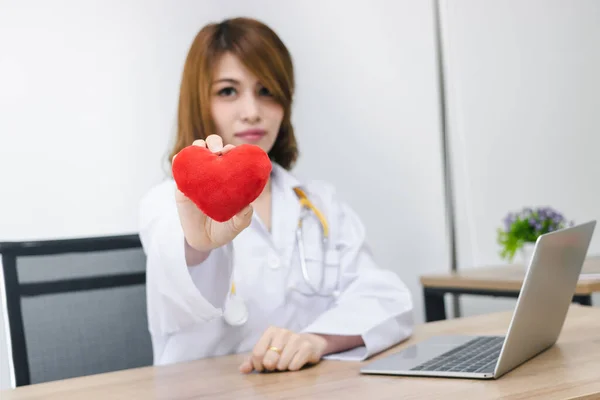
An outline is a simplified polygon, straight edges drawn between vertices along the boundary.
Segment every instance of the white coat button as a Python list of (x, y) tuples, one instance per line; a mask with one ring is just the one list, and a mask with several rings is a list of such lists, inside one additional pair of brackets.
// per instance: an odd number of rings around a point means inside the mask
[(281, 263), (279, 257), (274, 253), (269, 253), (268, 256), (268, 264), (271, 269), (278, 269), (281, 265)]

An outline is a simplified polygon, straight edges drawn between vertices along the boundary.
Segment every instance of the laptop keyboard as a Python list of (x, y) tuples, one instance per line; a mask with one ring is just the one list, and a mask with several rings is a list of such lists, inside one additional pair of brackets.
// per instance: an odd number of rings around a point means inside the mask
[(504, 341), (504, 337), (478, 337), (458, 347), (440, 355), (422, 364), (411, 369), (413, 371), (433, 371), (456, 372), (470, 372), (474, 373), (481, 372), (492, 372), (498, 359)]

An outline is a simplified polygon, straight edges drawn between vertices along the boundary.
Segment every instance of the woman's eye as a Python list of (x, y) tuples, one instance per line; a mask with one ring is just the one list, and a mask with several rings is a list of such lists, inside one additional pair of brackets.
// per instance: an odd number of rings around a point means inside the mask
[(264, 87), (259, 90), (259, 95), (264, 96), (272, 97), (272, 95), (270, 91), (266, 88), (265, 89)]
[(234, 88), (232, 87), (225, 87), (227, 88), (223, 88), (217, 92), (219, 96), (228, 97), (234, 95), (236, 92)]

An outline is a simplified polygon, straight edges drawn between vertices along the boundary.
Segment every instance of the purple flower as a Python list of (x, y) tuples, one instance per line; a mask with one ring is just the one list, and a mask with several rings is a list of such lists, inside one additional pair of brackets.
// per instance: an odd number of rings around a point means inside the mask
[(547, 214), (547, 210), (544, 208), (540, 208), (537, 213), (538, 213), (539, 218), (543, 220), (544, 219), (545, 219)]
[(505, 226), (505, 231), (510, 231), (511, 226), (514, 221), (515, 216), (514, 213), (509, 213), (504, 219), (503, 221)]
[(543, 227), (541, 223), (537, 223), (536, 222), (535, 227), (537, 231), (541, 231), (542, 227)]
[(530, 226), (536, 226), (537, 222), (532, 216), (528, 221), (529, 221)]

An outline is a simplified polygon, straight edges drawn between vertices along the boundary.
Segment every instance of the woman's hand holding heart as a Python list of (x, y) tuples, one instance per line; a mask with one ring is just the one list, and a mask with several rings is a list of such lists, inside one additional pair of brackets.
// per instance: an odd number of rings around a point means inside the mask
[(256, 146), (223, 146), (222, 138), (217, 135), (210, 135), (204, 140), (196, 140), (193, 145), (183, 149), (173, 160), (173, 175), (177, 184), (176, 197), (177, 208), (187, 245), (206, 257), (210, 251), (231, 241), (250, 224), (253, 212), (251, 204), (263, 190), (271, 170), (271, 165), (267, 155)]

